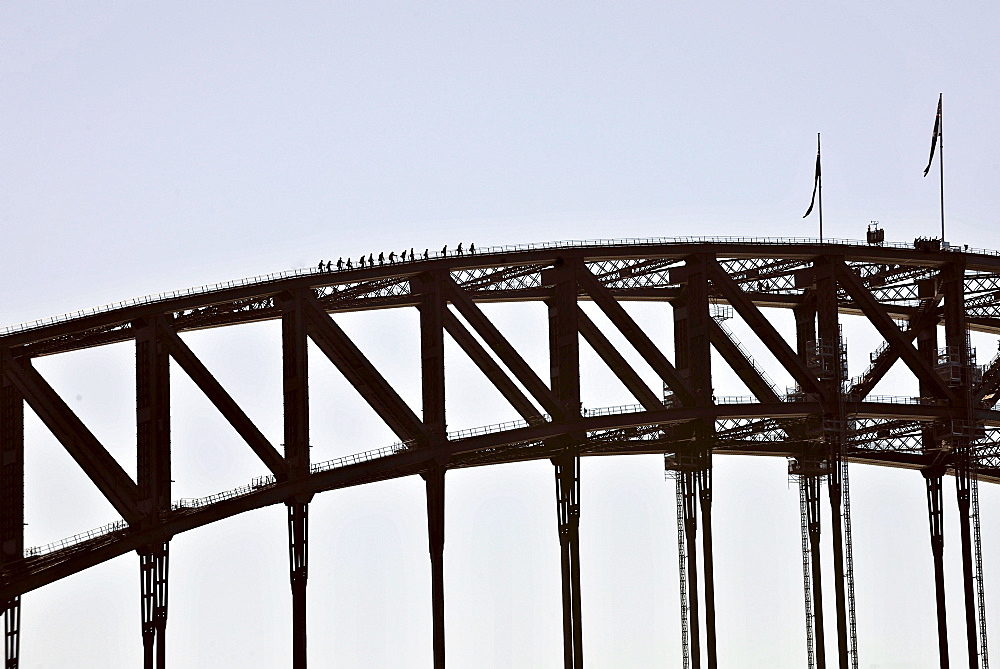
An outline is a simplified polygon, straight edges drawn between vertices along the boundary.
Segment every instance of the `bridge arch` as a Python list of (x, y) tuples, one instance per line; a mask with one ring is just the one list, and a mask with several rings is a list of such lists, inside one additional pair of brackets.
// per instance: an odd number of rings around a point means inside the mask
[[(995, 446), (1000, 363), (975, 364), (968, 333), (996, 338), (1000, 331), (998, 254), (936, 247), (819, 243), (809, 240), (684, 239), (587, 242), (490, 249), (335, 270), (304, 270), (138, 300), (0, 331), (3, 492), (0, 504), (3, 581), (0, 600), (8, 602), (8, 620), (16, 619), (20, 595), (135, 549), (141, 557), (147, 663), (163, 665), (167, 555), (171, 536), (274, 503), (288, 506), (296, 666), (304, 666), (308, 505), (315, 493), (415, 474), (426, 480), (435, 621), (435, 665), (443, 666), (443, 498), (447, 470), (541, 458), (554, 462), (563, 571), (565, 666), (582, 667), (581, 597), (579, 575), (580, 456), (660, 452), (677, 483), (681, 553), (688, 568), (682, 588), (689, 633), (684, 646), (692, 662), (715, 666), (714, 587), (711, 566), (711, 463), (713, 454), (765, 454), (791, 458), (790, 473), (801, 482), (807, 625), (813, 662), (824, 662), (822, 575), (819, 571), (819, 482), (828, 481), (832, 508), (838, 660), (855, 663), (847, 462), (864, 462), (920, 469), (927, 480), (933, 545), (941, 541), (941, 476), (950, 472), (959, 480), (968, 646), (972, 658), (985, 648), (985, 620), (975, 575), (978, 517), (975, 501), (977, 481), (1000, 477)], [(97, 534), (35, 549), (23, 546), (23, 407), (36, 412), (122, 518)], [(137, 477), (130, 477), (32, 364), (33, 358), (126, 341), (135, 346)], [(176, 500), (170, 493), (170, 366), (190, 377), (269, 472), (240, 488), (197, 500)], [(183, 339), (186, 332), (270, 320), (281, 323), (283, 431), (281, 442), (267, 438)], [(313, 462), (310, 455), (309, 366), (332, 364), (397, 437), (397, 443), (332, 461)], [(420, 407), (409, 404), (338, 323), (335, 314), (395, 308), (417, 310), (419, 325)], [(448, 431), (445, 340), (453, 342), (521, 417), (503, 424)], [(548, 370), (533, 368), (497, 327), (484, 304), (539, 302), (548, 313)], [(581, 403), (580, 355), (587, 346), (631, 395), (632, 404), (591, 408)], [(841, 316), (858, 316), (883, 338), (860, 377), (849, 377), (841, 334)], [(725, 322), (738, 319), (794, 385), (779, 389)], [(624, 306), (631, 302), (669, 303), (669, 332), (648, 332)], [(872, 394), (893, 365), (908, 372), (917, 391), (899, 398)], [(748, 396), (722, 396), (714, 389), (713, 370), (722, 367), (740, 379)], [(782, 332), (768, 315), (771, 308), (786, 308), (794, 317), (795, 333)], [(654, 373), (658, 386), (632, 362), (638, 359)]]

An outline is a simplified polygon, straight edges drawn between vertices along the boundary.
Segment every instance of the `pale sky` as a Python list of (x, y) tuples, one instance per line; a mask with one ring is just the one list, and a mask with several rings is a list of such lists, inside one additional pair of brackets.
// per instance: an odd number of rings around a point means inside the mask
[[(812, 187), (816, 132), (822, 135), (826, 236), (856, 239), (877, 219), (894, 242), (939, 232), (937, 175), (923, 178), (938, 94), (943, 92), (948, 240), (973, 247), (999, 249), (998, 22), (996, 3), (860, 2), (660, 3), (499, 3), (19, 2), (0, 3), (0, 326), (143, 295), (303, 266), (344, 255), (475, 242), (477, 246), (568, 239), (696, 235), (816, 236), (816, 218), (802, 219)], [(528, 463), (448, 474), (446, 592), (450, 668), (561, 667), (559, 563), (551, 464)], [(310, 660), (317, 667), (430, 667), (430, 597), (422, 482), (411, 478), (319, 495), (311, 505)], [(585, 656), (588, 668), (681, 666), (673, 492), (657, 457), (585, 459), (582, 466), (582, 586)], [(271, 507), (179, 536), (172, 541), (168, 654), (174, 667), (290, 667), (290, 604), (284, 507)], [(786, 482), (784, 459), (717, 458), (715, 517), (720, 667), (805, 666), (797, 494)], [(932, 668), (937, 664), (933, 591), (923, 481), (917, 472), (853, 467), (852, 480), (861, 668)], [(23, 597), (23, 668), (141, 666), (138, 558), (130, 554)], [(37, 366), (130, 472), (134, 469), (134, 384), (126, 345), (39, 360)], [(175, 496), (195, 497), (242, 485), (265, 469), (179, 372), (174, 383)], [(116, 520), (114, 512), (34, 417), (28, 422), (27, 544), (41, 544)], [(274, 324), (193, 334), (187, 340), (274, 442), (280, 442), (280, 356)], [(382, 446), (394, 440), (332, 368), (313, 355), (314, 461)], [(337, 317), (385, 375), (419, 408), (414, 311)], [(511, 417), (451, 345), (449, 397), (450, 429), (495, 423)], [(534, 366), (545, 369), (544, 310), (530, 305), (489, 310)], [(1000, 491), (985, 485), (981, 493), (990, 614), (1000, 618)], [(953, 664), (964, 664), (958, 537), (951, 480), (946, 482)], [(591, 359), (584, 403), (593, 406), (629, 403)], [(863, 328), (844, 327), (855, 375), (876, 343)], [(632, 312), (650, 328), (669, 325), (669, 306), (648, 304)], [(996, 338), (978, 341), (981, 363), (994, 357)]]

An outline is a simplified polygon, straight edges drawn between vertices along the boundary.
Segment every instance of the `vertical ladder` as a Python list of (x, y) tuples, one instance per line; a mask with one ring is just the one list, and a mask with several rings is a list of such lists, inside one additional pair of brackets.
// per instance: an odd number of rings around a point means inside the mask
[(853, 561), (850, 497), (848, 471), (848, 462), (844, 457), (841, 461), (842, 472), (841, 479), (843, 500), (842, 502), (845, 546), (846, 574), (848, 601), (850, 640), (850, 652), (852, 669), (858, 669), (859, 665), (858, 657), (856, 612)]
[(981, 547), (980, 522), (978, 492), (978, 479), (975, 471), (970, 478), (971, 508), (974, 537), (975, 578), (977, 587), (978, 613), (979, 617), (980, 669), (988, 669), (987, 630)]
[(816, 665), (814, 637), (814, 614), (812, 601), (811, 562), (811, 548), (809, 532), (807, 491), (806, 478), (799, 476), (798, 480), (800, 501), (802, 562), (803, 568), (804, 599), (807, 640), (808, 669), (815, 669)]
[(683, 485), (679, 475), (675, 480), (675, 486), (677, 517), (677, 531), (680, 589), (681, 619), (683, 663), (683, 669), (690, 669), (689, 606), (687, 587), (687, 559)]

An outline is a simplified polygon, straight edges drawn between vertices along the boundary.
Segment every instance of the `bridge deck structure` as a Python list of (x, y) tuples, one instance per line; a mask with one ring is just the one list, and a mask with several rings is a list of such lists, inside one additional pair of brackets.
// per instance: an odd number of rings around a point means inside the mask
[[(160, 295), (0, 329), (0, 597), (6, 606), (6, 667), (18, 666), (20, 597), (38, 588), (134, 550), (141, 556), (144, 666), (164, 668), (169, 546), (173, 536), (254, 509), (283, 503), (288, 510), (294, 668), (305, 668), (309, 502), (318, 493), (416, 474), (425, 479), (432, 590), (434, 667), (445, 667), (443, 563), (445, 476), (450, 469), (545, 459), (554, 465), (558, 535), (562, 560), (564, 661), (567, 669), (584, 667), (579, 569), (580, 457), (660, 453), (677, 490), (684, 667), (717, 666), (711, 511), (713, 454), (747, 454), (785, 457), (800, 489), (808, 667), (827, 666), (822, 583), (833, 583), (837, 638), (830, 651), (840, 669), (858, 666), (850, 521), (849, 462), (918, 469), (926, 481), (936, 584), (940, 666), (949, 666), (944, 585), (941, 479), (956, 476), (962, 547), (967, 651), (970, 669), (988, 667), (977, 485), (1000, 480), (1000, 356), (978, 365), (969, 333), (1000, 339), (1000, 254), (920, 240), (905, 245), (795, 239), (683, 238), (589, 241), (403, 255), (400, 261), (299, 270)], [(132, 478), (31, 363), (35, 358), (130, 341), (135, 347), (137, 475)], [(171, 361), (193, 381), (255, 454), (265, 474), (239, 488), (198, 499), (174, 499), (171, 493)], [(104, 527), (42, 547), (24, 546), (24, 408), (36, 414), (121, 517)], [(184, 340), (186, 332), (264, 321), (281, 322), (283, 442), (272, 444)], [(311, 462), (309, 376), (313, 364), (332, 364), (399, 440), (395, 444), (325, 462)], [(419, 314), (421, 411), (415, 411), (335, 320), (338, 313), (415, 308)], [(444, 345), (446, 334), (508, 402), (521, 419), (460, 431), (448, 431)], [(484, 304), (542, 302), (548, 314), (548, 375), (539, 374), (493, 322)], [(636, 402), (611, 408), (582, 406), (580, 346), (589, 346)], [(860, 375), (849, 376), (841, 322), (847, 317), (865, 320), (882, 338)], [(793, 386), (779, 390), (728, 325), (729, 318), (743, 322)], [(629, 302), (665, 303), (674, 327), (668, 332), (648, 332), (629, 314)], [(829, 492), (834, 575), (820, 574), (820, 482)], [(906, 370), (916, 391), (902, 397), (872, 394), (892, 368)], [(747, 389), (747, 396), (716, 396), (712, 365), (734, 373)], [(654, 388), (611, 339), (625, 342), (658, 379)], [(773, 324), (773, 308), (792, 312), (795, 333), (783, 333)], [(309, 341), (323, 354), (319, 363), (309, 360)], [(601, 326), (587, 313), (601, 312)]]

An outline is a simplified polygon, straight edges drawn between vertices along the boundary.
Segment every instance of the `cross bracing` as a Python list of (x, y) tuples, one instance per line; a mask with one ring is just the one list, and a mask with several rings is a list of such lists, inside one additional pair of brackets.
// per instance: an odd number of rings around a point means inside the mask
[[(567, 667), (583, 667), (578, 568), (579, 457), (616, 454), (663, 453), (684, 501), (685, 610), (690, 612), (690, 662), (715, 665), (714, 587), (711, 566), (711, 460), (713, 453), (770, 455), (791, 458), (795, 476), (828, 479), (835, 516), (837, 651), (842, 662), (857, 663), (852, 592), (850, 524), (846, 462), (862, 462), (920, 469), (928, 478), (952, 473), (961, 481), (1000, 481), (999, 357), (977, 367), (969, 330), (1000, 336), (1000, 256), (994, 253), (806, 240), (690, 239), (622, 240), (483, 249), (473, 254), (436, 254), (333, 271), (303, 270), (148, 298), (5, 330), (0, 337), (0, 449), (3, 453), (1, 595), (13, 620), (22, 594), (135, 549), (143, 559), (144, 642), (161, 658), (166, 611), (167, 549), (171, 536), (246, 511), (283, 502), (289, 509), (291, 576), (296, 616), (304, 616), (308, 503), (316, 493), (417, 474), (426, 480), (434, 591), (435, 666), (443, 665), (442, 569), (444, 476), (451, 469), (548, 458), (556, 467), (559, 534), (564, 561), (564, 637)], [(132, 479), (32, 364), (34, 358), (128, 340), (135, 342), (138, 475)], [(34, 411), (122, 518), (103, 528), (37, 549), (23, 547), (23, 407)], [(171, 498), (169, 375), (181, 372), (191, 378), (261, 462), (262, 476), (239, 488), (198, 499)], [(280, 445), (269, 441), (184, 340), (185, 332), (268, 320), (281, 320), (284, 438)], [(308, 374), (315, 364), (332, 364), (398, 439), (397, 444), (325, 462), (310, 462)], [(415, 412), (336, 320), (337, 313), (416, 308), (419, 315), (421, 407)], [(451, 338), (521, 419), (465, 430), (447, 430), (443, 341)], [(549, 374), (540, 374), (496, 326), (486, 305), (509, 302), (540, 302), (548, 312)], [(585, 407), (581, 400), (581, 341), (610, 371), (635, 402), (611, 407)], [(841, 320), (857, 316), (882, 338), (869, 353), (870, 367), (852, 380), (847, 374)], [(673, 322), (673, 333), (646, 330), (625, 307), (631, 302), (661, 303)], [(725, 396), (714, 389), (713, 366), (733, 372), (750, 394)], [(970, 656), (985, 658), (985, 614), (970, 613)], [(914, 390), (890, 396), (878, 388), (890, 369), (908, 373)], [(812, 573), (806, 592), (811, 615), (821, 616), (821, 578)], [(797, 324), (791, 337), (774, 325), (769, 309), (789, 309)], [(295, 619), (295, 666), (304, 666), (304, 620)], [(978, 527), (978, 504), (960, 500), (968, 527)], [(780, 393), (771, 376), (791, 379), (791, 389)], [(750, 338), (722, 323), (730, 317), (742, 323)], [(321, 353), (318, 362), (307, 358), (308, 341)], [(750, 353), (767, 351), (767, 363)]]

